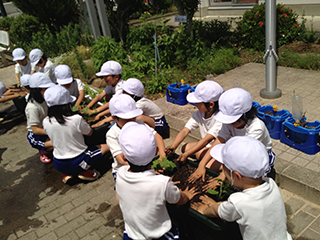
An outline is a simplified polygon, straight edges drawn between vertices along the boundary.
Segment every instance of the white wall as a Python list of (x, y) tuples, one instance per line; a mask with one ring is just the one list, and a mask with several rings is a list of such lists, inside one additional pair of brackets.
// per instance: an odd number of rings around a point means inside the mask
[[(278, 0), (275, 2), (283, 4), (291, 4), (289, 5), (297, 4), (301, 5), (304, 4), (319, 4), (320, 2), (319, 0), (302, 0), (304, 1), (298, 0)], [(264, 2), (266, 1), (264, 0), (259, 0), (259, 3)]]

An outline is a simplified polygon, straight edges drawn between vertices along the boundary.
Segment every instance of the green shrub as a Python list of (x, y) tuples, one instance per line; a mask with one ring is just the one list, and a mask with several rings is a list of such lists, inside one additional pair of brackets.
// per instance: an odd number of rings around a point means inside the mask
[(291, 52), (287, 49), (285, 50), (279, 54), (279, 60), (278, 64), (281, 66), (291, 67), (304, 69), (315, 70), (320, 70), (320, 57), (318, 54), (310, 53), (304, 54), (304, 55), (296, 53)]
[(0, 20), (0, 30), (9, 31), (11, 27), (12, 22), (15, 20), (15, 17), (5, 17), (1, 19)]
[[(241, 48), (251, 48), (260, 51), (265, 51), (265, 3), (258, 5), (256, 5), (251, 9), (245, 12), (242, 20), (238, 22), (238, 25), (234, 37), (234, 46)], [(299, 40), (306, 34), (305, 21), (307, 20), (303, 20), (302, 24), (298, 24), (298, 14), (281, 4), (277, 4), (276, 9), (277, 27), (276, 31), (277, 47), (278, 48), (283, 45), (288, 44), (294, 41)]]

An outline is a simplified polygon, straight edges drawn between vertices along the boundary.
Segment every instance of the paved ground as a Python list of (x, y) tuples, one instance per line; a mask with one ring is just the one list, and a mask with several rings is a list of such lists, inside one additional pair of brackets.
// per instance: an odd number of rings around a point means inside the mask
[[(26, 123), (23, 122), (12, 127), (7, 133), (0, 135), (0, 179), (1, 183), (0, 192), (0, 239), (41, 239), (45, 240), (58, 239), (121, 239), (123, 224), (121, 213), (114, 196), (114, 182), (110, 170), (110, 161), (106, 157), (99, 167), (103, 174), (99, 180), (88, 183), (80, 181), (67, 185), (61, 183), (61, 175), (54, 168), (52, 164), (45, 165), (40, 162), (38, 152), (30, 147), (26, 139)], [(320, 206), (310, 201), (313, 195), (317, 197), (319, 182), (318, 177), (320, 170), (319, 154), (309, 155), (300, 152), (286, 146), (278, 141), (274, 141), (274, 148), (278, 156), (275, 168), (278, 173), (278, 180), (286, 206), (288, 218), (288, 228), (294, 239), (315, 240), (320, 239)], [(319, 86), (320, 73), (318, 72), (279, 67), (278, 72), (278, 87), (283, 91), (283, 97), (275, 100), (266, 100), (259, 97), (259, 90), (264, 87), (264, 64), (247, 64), (214, 78), (226, 89), (232, 88), (235, 82), (240, 83), (242, 87), (250, 92), (255, 100), (262, 105), (275, 104), (280, 108), (291, 109), (291, 102), (292, 90), (303, 96), (308, 119), (312, 121), (319, 119), (319, 106), (316, 104), (320, 94)], [(178, 129), (179, 131), (195, 109), (192, 105), (180, 106), (169, 103), (164, 99), (160, 99), (156, 102), (165, 111), (172, 130), (173, 137)], [(15, 80), (13, 75), (14, 67), (0, 68), (0, 80), (8, 84), (13, 84)], [(303, 193), (309, 191), (309, 201), (298, 192)], [(166, 145), (170, 144), (172, 138), (166, 141)], [(13, 104), (9, 104), (0, 107), (6, 108)], [(291, 185), (295, 186), (292, 190)]]

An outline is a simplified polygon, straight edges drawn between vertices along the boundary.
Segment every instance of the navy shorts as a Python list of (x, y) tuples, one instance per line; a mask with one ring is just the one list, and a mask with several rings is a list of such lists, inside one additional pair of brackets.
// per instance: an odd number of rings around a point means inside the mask
[(70, 159), (60, 159), (54, 158), (53, 164), (56, 169), (61, 172), (68, 175), (76, 175), (87, 170), (98, 161), (102, 154), (101, 150), (95, 146), (91, 146), (93, 147), (90, 147), (84, 152), (78, 156), (74, 158)]
[(166, 139), (170, 137), (170, 129), (165, 117), (164, 115), (161, 119), (155, 120), (155, 129), (159, 135), (161, 135), (163, 139)]
[(271, 172), (271, 171), (273, 167), (275, 162), (276, 155), (271, 149), (268, 151), (269, 159), (269, 168), (266, 172), (265, 175), (266, 175)]
[(45, 150), (44, 143), (45, 145), (45, 141), (49, 138), (48, 137), (47, 135), (37, 135), (32, 132), (33, 131), (28, 131), (27, 138), (29, 142), (32, 147), (40, 150)]
[[(180, 238), (179, 239), (179, 234), (178, 229), (174, 226), (172, 226), (172, 227), (169, 231), (159, 238), (157, 239), (152, 239), (155, 240), (179, 240)], [(123, 234), (123, 240), (132, 240), (127, 234), (125, 229), (124, 231)]]

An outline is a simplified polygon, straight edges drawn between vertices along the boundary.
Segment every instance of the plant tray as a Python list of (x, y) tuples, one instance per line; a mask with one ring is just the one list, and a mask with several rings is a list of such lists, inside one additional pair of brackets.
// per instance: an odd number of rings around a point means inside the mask
[[(180, 83), (175, 83), (168, 86), (167, 85), (166, 91), (167, 101), (175, 104), (182, 105), (186, 105), (188, 102), (186, 98), (186, 97), (189, 92), (190, 86), (187, 84), (183, 86), (180, 85)], [(179, 84), (180, 88), (176, 88), (177, 84)]]
[(110, 128), (111, 127), (110, 123), (105, 123), (105, 124), (96, 128), (93, 128), (93, 132), (91, 136), (84, 136), (86, 145), (89, 146), (93, 146), (101, 144), (106, 144), (106, 134)]
[[(274, 107), (270, 105), (266, 105), (258, 108), (258, 112), (257, 116), (264, 122), (269, 132), (271, 138), (279, 140), (280, 139), (282, 124), (286, 119), (292, 116), (290, 112), (289, 111), (284, 109), (280, 111), (277, 111), (273, 112), (273, 108)], [(269, 114), (264, 113), (269, 111), (274, 113), (275, 117), (271, 115)]]
[(290, 117), (283, 122), (282, 127), (280, 141), (281, 142), (286, 144), (307, 154), (311, 155), (315, 154), (320, 151), (320, 140), (319, 136), (320, 130), (320, 121), (311, 122), (307, 122), (306, 127), (314, 127), (310, 129), (300, 126), (295, 127), (294, 125), (295, 121), (293, 117)]

